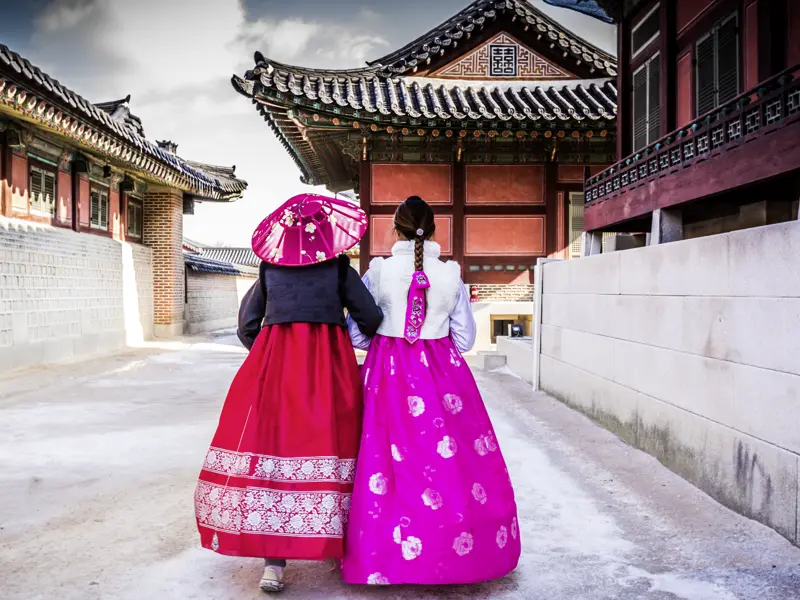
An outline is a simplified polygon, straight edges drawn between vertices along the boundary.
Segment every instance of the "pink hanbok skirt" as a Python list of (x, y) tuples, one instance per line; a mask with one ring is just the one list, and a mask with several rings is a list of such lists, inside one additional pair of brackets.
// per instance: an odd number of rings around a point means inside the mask
[(473, 583), (504, 577), (517, 566), (521, 550), (516, 506), (511, 482), (490, 420), (469, 367), (449, 338), (417, 341), (413, 346), (402, 338), (375, 337), (362, 370), (365, 387), (363, 428), (342, 569), (344, 581), (354, 584), (460, 584)]

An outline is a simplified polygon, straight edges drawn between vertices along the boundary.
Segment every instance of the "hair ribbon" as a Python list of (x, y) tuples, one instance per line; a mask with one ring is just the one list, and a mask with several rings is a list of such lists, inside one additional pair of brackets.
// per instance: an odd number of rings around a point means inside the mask
[(412, 344), (420, 338), (421, 329), (425, 319), (425, 290), (430, 287), (430, 283), (426, 275), (423, 271), (417, 271), (413, 273), (408, 297), (404, 333), (405, 339)]

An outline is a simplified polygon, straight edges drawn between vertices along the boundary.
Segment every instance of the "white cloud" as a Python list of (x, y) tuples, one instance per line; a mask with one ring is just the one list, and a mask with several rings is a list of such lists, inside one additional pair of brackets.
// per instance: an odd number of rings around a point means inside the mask
[(36, 20), (29, 58), (63, 83), (95, 102), (132, 95), (131, 108), (142, 120), (149, 139), (170, 139), (179, 144), (179, 155), (199, 161), (237, 166), (237, 173), (251, 184), (243, 199), (231, 204), (202, 203), (194, 216), (184, 218), (186, 235), (203, 242), (248, 245), (253, 228), (266, 214), (290, 196), (309, 188), (299, 183), (299, 170), (247, 99), (235, 94), (229, 82), (230, 76), (252, 67), (253, 51), (258, 49), (279, 61), (323, 67), (352, 66), (362, 64), (374, 49), (387, 43), (378, 36), (364, 35), (356, 23), (351, 30), (340, 24), (318, 22), (300, 19), (249, 18), (240, 0), (53, 0)]
[(43, 13), (37, 20), (37, 25), (43, 33), (49, 33), (66, 28), (72, 28), (78, 25), (89, 17), (94, 7), (93, 2), (78, 2), (66, 4), (62, 3)]

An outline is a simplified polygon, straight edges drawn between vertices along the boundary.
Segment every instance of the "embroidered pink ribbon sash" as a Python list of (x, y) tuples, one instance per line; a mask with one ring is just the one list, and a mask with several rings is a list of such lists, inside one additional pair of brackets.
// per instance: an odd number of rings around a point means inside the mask
[(426, 275), (423, 271), (417, 271), (412, 275), (412, 279), (408, 297), (405, 325), (404, 336), (407, 341), (412, 344), (420, 338), (421, 330), (425, 317), (425, 290), (430, 287), (430, 283)]

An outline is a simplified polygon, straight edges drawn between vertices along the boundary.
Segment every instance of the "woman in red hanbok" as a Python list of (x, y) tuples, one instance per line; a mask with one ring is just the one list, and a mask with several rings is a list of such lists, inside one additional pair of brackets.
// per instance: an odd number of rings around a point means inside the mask
[(294, 197), (264, 221), (253, 235), (253, 249), (262, 260), (259, 278), (243, 300), (239, 316), (239, 338), (250, 351), (231, 386), (195, 492), (196, 516), (203, 546), (225, 555), (266, 558), (261, 589), (270, 592), (282, 590), (285, 559), (319, 560), (341, 558), (360, 435), (362, 412), (362, 385), (355, 355), (346, 328), (344, 308), (367, 336), (375, 334), (383, 315), (343, 252), (358, 243), (366, 228), (366, 215), (351, 203), (312, 195)]

